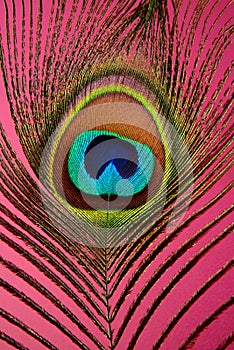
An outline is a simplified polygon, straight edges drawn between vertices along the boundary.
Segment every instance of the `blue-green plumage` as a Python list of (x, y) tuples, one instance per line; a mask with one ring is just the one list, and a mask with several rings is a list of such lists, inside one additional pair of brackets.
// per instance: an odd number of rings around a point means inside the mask
[[(138, 142), (110, 132), (98, 130), (89, 130), (77, 136), (70, 149), (68, 159), (68, 170), (69, 176), (74, 185), (80, 190), (86, 193), (94, 195), (100, 195), (104, 194), (109, 195), (130, 196), (139, 192), (146, 187), (152, 175), (154, 167), (154, 156), (150, 148), (146, 145)], [(102, 142), (100, 142), (90, 149), (90, 144), (102, 136)]]

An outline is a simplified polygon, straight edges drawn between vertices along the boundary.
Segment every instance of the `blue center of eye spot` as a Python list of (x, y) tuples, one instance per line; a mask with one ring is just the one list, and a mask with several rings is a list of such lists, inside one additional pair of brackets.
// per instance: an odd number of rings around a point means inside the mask
[(144, 189), (147, 185), (152, 175), (154, 168), (154, 156), (149, 146), (114, 133), (101, 130), (89, 130), (77, 136), (70, 148), (67, 165), (68, 173), (71, 181), (78, 189), (88, 194), (95, 195), (106, 195), (111, 196), (116, 195), (125, 197), (134, 195)]
[(115, 136), (107, 135), (100, 135), (93, 139), (90, 143), (86, 149), (85, 154), (85, 167), (90, 176), (95, 179), (99, 179), (103, 173), (110, 164), (113, 164), (121, 177), (124, 179), (130, 178), (137, 171), (138, 165), (138, 156), (136, 148), (128, 142)]

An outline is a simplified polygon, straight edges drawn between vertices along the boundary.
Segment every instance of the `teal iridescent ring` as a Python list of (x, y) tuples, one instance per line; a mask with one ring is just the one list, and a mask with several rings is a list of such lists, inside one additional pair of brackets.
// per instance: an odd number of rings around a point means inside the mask
[[(139, 192), (146, 187), (149, 182), (153, 172), (154, 166), (154, 156), (151, 149), (146, 145), (114, 133), (103, 130), (89, 130), (77, 136), (70, 149), (68, 159), (68, 170), (70, 178), (73, 183), (79, 190), (91, 195), (110, 195), (130, 196)], [(124, 179), (129, 181), (132, 186), (127, 186), (127, 182)], [(92, 144), (93, 148), (89, 149)]]

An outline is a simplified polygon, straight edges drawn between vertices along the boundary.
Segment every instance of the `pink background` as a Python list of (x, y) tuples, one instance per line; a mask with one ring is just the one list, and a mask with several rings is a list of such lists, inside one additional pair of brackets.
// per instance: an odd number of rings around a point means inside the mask
[[(213, 275), (233, 258), (233, 235), (229, 234), (210, 250), (183, 276), (162, 301), (147, 324), (136, 343), (134, 350), (151, 349), (167, 325), (187, 300)], [(156, 258), (145, 268), (143, 273), (129, 292), (112, 324), (114, 339), (125, 317), (127, 310), (155, 271), (193, 235), (233, 204), (233, 192), (229, 191), (207, 210), (200, 214), (178, 234), (173, 241), (157, 254)], [(161, 346), (163, 350), (177, 350), (195, 328), (206, 318), (233, 295), (233, 270), (230, 269), (196, 301), (175, 326)], [(142, 318), (151, 304), (169, 282), (198, 251), (233, 223), (233, 214), (230, 212), (216, 224), (206, 230), (205, 234), (181, 255), (160, 277), (142, 300), (125, 329), (116, 349), (126, 349)], [(2, 258), (23, 270), (49, 291), (53, 296), (88, 328), (107, 350), (109, 344), (108, 340), (69, 295), (22, 255), (2, 240), (0, 249)], [(59, 349), (79, 349), (72, 339), (53, 324), (26, 305), (16, 296), (1, 287), (0, 294), (1, 307), (23, 322)], [(1, 265), (1, 278), (18, 290), (24, 293), (86, 345), (90, 349), (98, 348), (77, 326), (71, 319), (45, 296), (15, 273), (11, 272), (6, 266)], [(86, 289), (88, 288), (80, 277), (55, 254), (51, 252), (44, 246), (9, 218), (3, 215), (4, 219), (29, 237), (51, 255), (58, 264), (67, 270), (69, 278), (52, 266), (46, 257), (40, 256), (32, 246), (25, 244), (23, 240), (3, 227), (3, 233), (45, 266), (64, 282), (65, 286), (86, 304), (86, 299), (74, 284), (69, 280), (70, 276)], [(214, 349), (233, 331), (234, 317), (233, 305), (220, 314), (212, 323), (207, 326), (195, 341), (193, 348), (203, 350)], [(33, 179), (38, 181), (29, 164), (16, 134), (2, 78), (0, 84), (1, 121), (14, 150)], [(66, 252), (62, 246), (48, 237), (40, 228), (2, 196), (1, 201), (8, 209), (38, 232), (38, 235), (48, 238), (90, 281), (101, 294), (103, 291), (78, 262), (71, 252)], [(230, 169), (189, 208), (183, 221), (220, 193), (233, 180), (233, 171)], [(154, 248), (167, 236), (163, 231), (135, 262), (122, 279), (114, 294), (109, 300), (111, 313), (121, 294), (137, 267), (141, 265)], [(28, 348), (34, 350), (45, 349), (44, 345), (4, 318), (0, 318), (0, 329)], [(200, 65), (206, 58), (207, 50), (221, 29), (234, 11), (233, 4), (225, 10), (212, 30), (202, 54), (194, 79), (199, 78)], [(204, 110), (233, 57), (233, 52), (229, 46), (218, 67), (203, 105)], [(191, 72), (199, 47), (202, 24), (198, 27), (192, 48), (193, 52), (187, 66), (187, 71)], [(43, 44), (46, 35), (50, 2), (43, 1), (44, 10), (43, 21)], [(0, 10), (3, 41), (3, 47), (6, 48), (4, 4), (1, 0)], [(209, 18), (209, 23), (213, 23), (218, 13), (229, 3), (220, 1)], [(230, 75), (215, 102), (218, 106), (231, 82)], [(211, 1), (203, 13), (201, 24), (211, 11), (215, 1)], [(89, 303), (88, 306), (108, 330), (106, 322)], [(185, 0), (180, 15), (180, 29), (184, 36), (187, 31), (181, 29), (186, 2)], [(13, 348), (5, 342), (0, 341), (0, 348), (4, 350)], [(197, 0), (191, 7), (185, 21), (185, 29)], [(202, 121), (202, 109), (199, 114), (206, 133), (208, 128), (208, 121)], [(119, 4), (114, 0), (106, 16), (111, 15), (112, 9)], [(93, 299), (106, 312), (105, 306), (94, 295)], [(231, 128), (232, 120), (221, 133), (225, 134)], [(21, 12), (21, 3), (17, 1), (17, 13)], [(11, 1), (7, 1), (11, 17)], [(71, 4), (69, 0), (67, 4), (68, 14)], [(123, 267), (120, 267), (115, 277), (116, 279)], [(231, 145), (225, 152), (231, 152)], [(234, 349), (232, 343), (227, 349)], [(110, 288), (113, 284), (115, 279), (110, 282)], [(185, 46), (181, 45), (182, 54)], [(219, 162), (219, 157), (213, 165)], [(220, 108), (222, 112), (223, 101)], [(175, 51), (173, 61), (175, 63)], [(37, 6), (35, 1), (35, 12)]]

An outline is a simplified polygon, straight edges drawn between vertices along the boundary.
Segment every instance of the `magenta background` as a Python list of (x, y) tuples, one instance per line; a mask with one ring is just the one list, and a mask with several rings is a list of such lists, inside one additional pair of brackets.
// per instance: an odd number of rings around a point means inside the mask
[[(176, 286), (162, 303), (146, 327), (136, 346), (136, 349), (149, 349), (169, 321), (193, 292), (233, 257), (233, 236), (230, 235), (220, 243), (202, 258), (199, 262)], [(163, 350), (177, 349), (190, 333), (200, 322), (233, 294), (233, 271), (229, 271), (193, 305), (189, 312), (183, 317), (168, 337), (162, 346)], [(168, 246), (161, 252), (155, 261), (146, 271), (143, 277), (137, 282), (137, 288), (132, 290), (131, 294), (122, 306), (121, 311), (114, 323), (114, 334), (123, 320), (123, 316), (135, 296), (156, 268), (192, 234), (200, 229), (233, 203), (233, 191), (227, 194), (213, 207), (199, 217), (189, 226)], [(227, 226), (233, 222), (233, 215), (229, 214), (213, 228), (174, 264), (160, 279), (142, 303), (130, 322), (117, 348), (121, 350), (125, 349), (141, 317), (146, 311), (148, 306), (155, 296), (178, 270), (203, 246), (213, 238)], [(50, 341), (60, 349), (77, 349), (77, 347), (71, 340), (9, 293), (1, 289), (1, 306), (45, 336)], [(72, 310), (97, 337), (108, 347), (108, 342), (88, 319), (79, 309), (77, 305), (35, 267), (6, 245), (1, 243), (1, 255), (29, 273), (49, 289), (65, 305)], [(44, 297), (15, 275), (5, 268), (1, 266), (1, 277), (36, 301), (85, 342), (88, 347), (94, 348), (89, 339), (79, 332), (78, 328), (60, 311)], [(194, 349), (215, 349), (221, 339), (226, 337), (233, 330), (234, 318), (234, 308), (232, 307), (222, 314), (197, 340)], [(32, 172), (16, 135), (2, 79), (0, 83), (1, 121), (17, 155), (24, 163), (32, 177), (36, 178)], [(2, 318), (0, 324), (0, 329), (11, 335), (30, 349), (36, 350), (45, 348), (35, 340)], [(193, 205), (186, 214), (186, 217), (220, 192), (233, 178), (233, 171), (230, 170), (225, 176), (212, 187), (202, 198), (200, 202)], [(213, 90), (228, 65), (233, 54), (229, 48), (224, 58), (214, 84)], [(33, 226), (33, 224), (12, 206), (4, 197), (2, 202), (20, 217)], [(35, 256), (38, 255), (30, 247), (26, 247), (23, 242), (7, 232), (8, 236)], [(124, 284), (124, 280), (111, 301), (112, 308)], [(11, 349), (9, 345), (0, 342), (0, 348), (4, 350)], [(229, 16), (227, 10), (222, 18), (223, 24)], [(154, 245), (158, 243), (166, 234), (163, 234), (156, 239)], [(197, 44), (193, 47), (198, 49), (199, 39), (199, 32), (196, 38)], [(70, 282), (66, 281), (67, 285), (73, 290), (77, 292)], [(3, 14), (3, 1), (1, 1), (0, 13)], [(38, 256), (44, 263), (54, 270), (45, 260)], [(76, 265), (75, 259), (64, 251)], [(138, 263), (144, 259), (148, 252), (147, 250)], [(207, 101), (212, 93), (212, 88), (207, 97)], [(44, 234), (38, 228), (38, 234)], [(227, 349), (234, 349), (232, 345)], [(196, 50), (194, 50), (194, 58), (196, 55)], [(16, 5), (20, 7), (19, 1)], [(223, 6), (221, 1), (219, 6)]]

